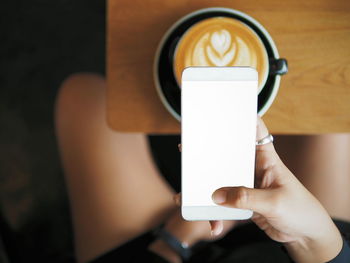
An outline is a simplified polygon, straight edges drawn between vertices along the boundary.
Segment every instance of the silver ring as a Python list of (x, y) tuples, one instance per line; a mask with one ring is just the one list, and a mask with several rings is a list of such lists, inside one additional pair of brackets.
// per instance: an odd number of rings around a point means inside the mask
[(270, 134), (268, 134), (268, 135), (260, 140), (256, 141), (256, 146), (264, 145), (270, 143), (272, 143), (274, 139), (272, 135)]

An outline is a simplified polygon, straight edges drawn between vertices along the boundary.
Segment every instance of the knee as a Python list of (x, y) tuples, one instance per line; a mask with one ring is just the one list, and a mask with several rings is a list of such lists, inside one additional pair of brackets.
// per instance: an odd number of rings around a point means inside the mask
[(105, 102), (105, 81), (102, 76), (95, 74), (90, 74), (80, 73), (69, 76), (62, 84), (57, 95), (55, 105), (55, 114), (56, 126), (63, 122), (78, 120), (88, 114), (89, 114), (89, 111), (94, 111), (98, 108), (104, 107)]
[(64, 80), (60, 88), (56, 98), (56, 102), (55, 107), (58, 114), (66, 112), (73, 114), (78, 110), (85, 107), (90, 106), (95, 102), (99, 100), (104, 99), (105, 95), (105, 82), (104, 78), (98, 75), (94, 74), (90, 74), (78, 73), (70, 76)]
[(92, 96), (97, 96), (98, 99), (104, 92), (105, 83), (104, 78), (95, 74), (91, 74), (79, 73), (77, 74), (73, 74), (63, 81), (56, 98), (56, 107), (75, 105), (78, 105), (88, 99), (91, 99)]

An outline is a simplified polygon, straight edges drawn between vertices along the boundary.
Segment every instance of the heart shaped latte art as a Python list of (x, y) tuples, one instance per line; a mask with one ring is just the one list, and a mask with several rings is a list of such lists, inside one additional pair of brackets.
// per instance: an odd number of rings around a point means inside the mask
[(210, 39), (210, 43), (211, 44), (206, 47), (206, 53), (208, 58), (211, 62), (212, 63), (217, 66), (227, 66), (232, 60), (235, 54), (235, 49), (233, 45), (231, 35), (227, 30), (223, 29), (215, 32), (211, 35)]
[(227, 30), (223, 29), (221, 30), (212, 34), (210, 39), (211, 45), (215, 51), (219, 53), (222, 57), (225, 53), (229, 48), (231, 44), (231, 36), (229, 32)]

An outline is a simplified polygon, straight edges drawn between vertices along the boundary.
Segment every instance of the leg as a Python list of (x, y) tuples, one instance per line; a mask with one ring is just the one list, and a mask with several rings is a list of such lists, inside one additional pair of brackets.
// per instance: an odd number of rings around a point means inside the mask
[(285, 163), (298, 178), (316, 197), (324, 206), (333, 218), (343, 219), (350, 222), (350, 165), (349, 161), (350, 157), (350, 134), (331, 134), (327, 135), (303, 136), (278, 136), (275, 143), (276, 149)]
[(56, 131), (70, 199), (75, 237), (76, 254), (79, 262), (85, 262), (149, 230), (162, 222), (174, 208), (173, 199), (173, 191), (166, 182), (162, 179), (152, 161), (149, 153), (146, 139), (144, 135), (119, 133), (111, 130), (106, 124), (105, 81), (100, 77), (95, 75), (82, 74), (71, 77), (63, 83), (56, 103)]

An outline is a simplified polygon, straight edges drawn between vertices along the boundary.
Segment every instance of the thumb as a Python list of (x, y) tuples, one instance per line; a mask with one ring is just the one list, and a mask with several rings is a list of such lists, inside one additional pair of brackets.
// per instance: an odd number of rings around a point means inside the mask
[(235, 208), (251, 210), (260, 214), (264, 215), (268, 215), (269, 211), (271, 211), (272, 206), (271, 202), (271, 191), (263, 189), (255, 189), (244, 187), (224, 187), (215, 191), (212, 196), (213, 201), (217, 204), (228, 207)]

